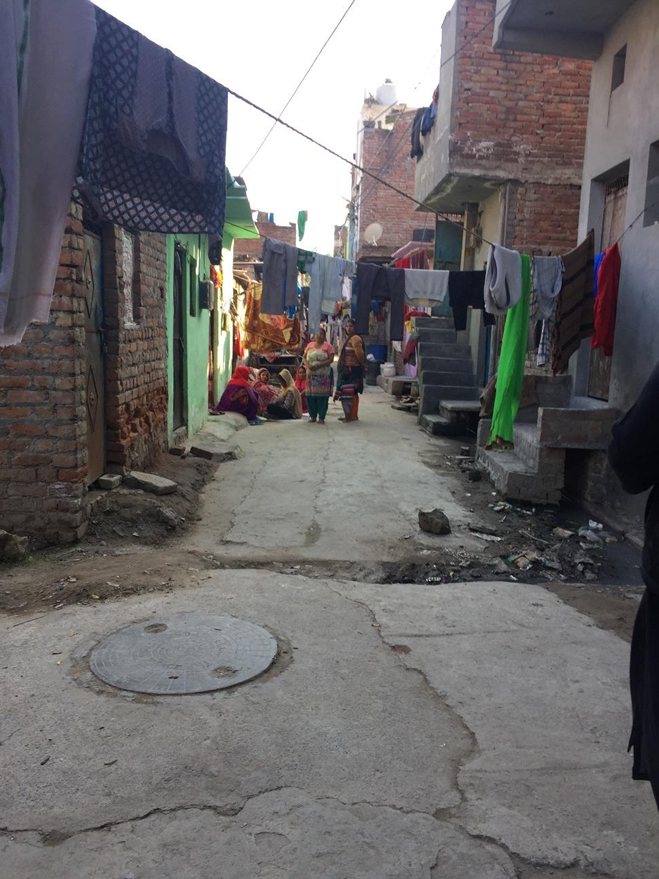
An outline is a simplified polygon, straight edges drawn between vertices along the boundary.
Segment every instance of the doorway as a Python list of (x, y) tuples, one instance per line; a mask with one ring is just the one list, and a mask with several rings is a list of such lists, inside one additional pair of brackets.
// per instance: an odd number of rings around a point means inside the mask
[[(628, 189), (628, 175), (626, 174), (606, 184), (602, 226), (601, 251), (605, 251), (617, 241), (624, 232)], [(590, 352), (589, 374), (587, 396), (608, 402), (611, 374), (611, 364), (612, 358), (604, 355), (602, 348)]]
[(185, 359), (185, 309), (184, 276), (187, 260), (186, 250), (180, 245), (176, 243), (174, 257), (173, 322), (173, 429), (178, 430), (185, 425), (185, 402), (184, 395)]
[(86, 352), (85, 381), (85, 403), (87, 430), (88, 468), (87, 482), (92, 485), (105, 471), (105, 403), (104, 362), (104, 328), (102, 257), (102, 244), (100, 235), (85, 231), (84, 242), (83, 280), (85, 295), (85, 330)]

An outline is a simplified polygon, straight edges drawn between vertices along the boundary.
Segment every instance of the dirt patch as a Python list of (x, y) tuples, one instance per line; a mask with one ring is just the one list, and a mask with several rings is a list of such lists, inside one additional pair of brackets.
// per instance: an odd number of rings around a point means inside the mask
[(184, 458), (163, 454), (155, 463), (152, 472), (176, 482), (179, 486), (175, 493), (163, 496), (157, 496), (141, 490), (121, 487), (112, 491), (97, 491), (89, 493), (93, 509), (88, 531), (80, 545), (81, 550), (85, 552), (92, 548), (118, 545), (160, 545), (168, 541), (173, 535), (187, 530), (196, 520), (202, 488), (211, 480), (217, 466), (209, 461), (191, 456)]

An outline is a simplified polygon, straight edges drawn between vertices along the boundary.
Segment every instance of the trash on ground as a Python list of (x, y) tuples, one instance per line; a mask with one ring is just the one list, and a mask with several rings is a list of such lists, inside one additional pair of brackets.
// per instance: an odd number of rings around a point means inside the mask
[(574, 536), (575, 532), (561, 527), (557, 527), (553, 529), (552, 534), (558, 538), (562, 540), (568, 539), (573, 536)]

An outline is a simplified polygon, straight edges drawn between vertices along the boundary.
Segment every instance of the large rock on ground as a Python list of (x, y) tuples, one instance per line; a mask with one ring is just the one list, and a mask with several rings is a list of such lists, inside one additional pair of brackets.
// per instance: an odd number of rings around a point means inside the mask
[(426, 532), (438, 535), (445, 535), (451, 533), (451, 527), (448, 517), (439, 509), (435, 509), (430, 511), (419, 511), (418, 518), (420, 528)]
[(0, 561), (17, 561), (24, 557), (27, 551), (28, 540), (27, 537), (20, 537), (9, 533), (0, 529)]
[(137, 471), (133, 471), (124, 477), (124, 485), (133, 488), (137, 488), (158, 495), (166, 495), (176, 492), (177, 488), (177, 483), (169, 479), (152, 474)]

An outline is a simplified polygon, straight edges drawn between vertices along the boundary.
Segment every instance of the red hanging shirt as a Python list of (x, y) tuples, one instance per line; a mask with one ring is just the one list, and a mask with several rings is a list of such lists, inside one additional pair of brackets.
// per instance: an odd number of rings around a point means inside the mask
[(591, 339), (591, 349), (603, 348), (605, 356), (612, 357), (615, 329), (615, 325), (621, 264), (621, 258), (617, 242), (605, 252), (598, 274), (597, 295), (594, 305), (594, 333)]

